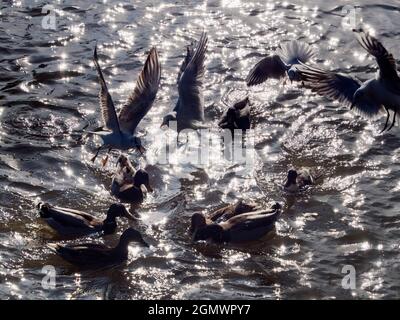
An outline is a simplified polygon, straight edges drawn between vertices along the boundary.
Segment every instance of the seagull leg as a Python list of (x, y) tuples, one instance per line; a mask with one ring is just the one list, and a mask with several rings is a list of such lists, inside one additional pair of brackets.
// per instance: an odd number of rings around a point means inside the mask
[(385, 106), (385, 109), (387, 113), (387, 117), (385, 125), (383, 129), (380, 133), (383, 133), (386, 129), (388, 124), (389, 118), (390, 120), (390, 115), (389, 111)]
[(97, 158), (98, 155), (100, 151), (103, 147), (104, 146), (100, 146), (97, 150), (97, 151), (94, 157), (91, 158), (91, 162), (93, 162), (94, 163), (96, 158)]
[(390, 131), (393, 127), (395, 124), (396, 120), (397, 110), (395, 110), (392, 123), (388, 130), (386, 131)]
[(107, 153), (106, 157), (102, 159), (102, 167), (105, 167), (106, 163), (107, 164), (109, 156), (110, 151), (111, 153), (112, 148), (109, 148)]

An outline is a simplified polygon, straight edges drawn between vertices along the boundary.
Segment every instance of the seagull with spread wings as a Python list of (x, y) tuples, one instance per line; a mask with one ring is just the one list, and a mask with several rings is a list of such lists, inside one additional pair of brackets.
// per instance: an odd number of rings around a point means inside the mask
[[(321, 70), (304, 64), (299, 67), (299, 71), (304, 85), (319, 94), (338, 101), (355, 110), (365, 117), (369, 118), (376, 117), (380, 111), (386, 111), (387, 116), (385, 126), (381, 132), (391, 130), (395, 124), (397, 114), (400, 110), (400, 78), (397, 72), (395, 59), (377, 39), (360, 29), (354, 31), (361, 46), (376, 59), (379, 69), (375, 77), (366, 81), (363, 83), (357, 79), (348, 75)], [(394, 113), (391, 125), (387, 129), (390, 118), (390, 111), (391, 109)]]
[(197, 46), (195, 52), (190, 45), (187, 49), (187, 54), (182, 64), (178, 77), (178, 87), (179, 97), (176, 105), (174, 109), (164, 117), (161, 127), (170, 126), (170, 121), (176, 121), (177, 125), (177, 131), (179, 132), (185, 129), (198, 129), (205, 128), (204, 121), (204, 110), (203, 81), (205, 70), (204, 64), (208, 41), (207, 34), (203, 32)]
[[(99, 131), (91, 132), (101, 137), (103, 143), (97, 150), (96, 154), (91, 160), (94, 162), (100, 150), (106, 147), (109, 153), (113, 149), (128, 150), (134, 147), (143, 154), (144, 149), (139, 138), (134, 135), (136, 128), (141, 120), (148, 112), (152, 106), (158, 90), (161, 76), (161, 66), (156, 48), (152, 48), (149, 53), (143, 68), (138, 78), (134, 89), (123, 106), (118, 116), (112, 99), (110, 95), (102, 72), (98, 60), (97, 51), (97, 47), (95, 47), (93, 60), (97, 71), (100, 84), (100, 104), (102, 117), (104, 126)], [(108, 157), (104, 160), (103, 165), (107, 162)]]
[(275, 79), (280, 80), (287, 77), (291, 82), (300, 80), (298, 74), (296, 67), (301, 63), (306, 63), (312, 59), (315, 55), (315, 52), (311, 46), (301, 41), (293, 40), (282, 45), (278, 48), (277, 52), (266, 57), (259, 61), (250, 71), (246, 79), (247, 87), (258, 85), (269, 79)]

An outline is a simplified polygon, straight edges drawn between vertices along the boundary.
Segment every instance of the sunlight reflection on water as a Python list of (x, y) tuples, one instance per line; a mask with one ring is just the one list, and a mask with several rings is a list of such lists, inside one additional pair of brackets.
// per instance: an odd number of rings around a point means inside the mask
[[(231, 0), (185, 1), (103, 1), (90, 3), (78, 1), (74, 6), (55, 1), (57, 27), (55, 31), (41, 29), (40, 2), (13, 1), (11, 6), (0, 11), (3, 22), (0, 29), (6, 36), (0, 49), (2, 54), (0, 84), (2, 126), (0, 159), (2, 204), (0, 208), (0, 218), (5, 222), (0, 228), (0, 290), (7, 298), (36, 297), (67, 298), (308, 298), (397, 297), (398, 274), (388, 267), (398, 260), (398, 223), (396, 207), (400, 197), (397, 127), (390, 134), (378, 135), (382, 119), (364, 121), (336, 103), (328, 102), (294, 85), (272, 81), (248, 90), (243, 80), (254, 63), (286, 41), (298, 38), (309, 43), (318, 50), (317, 61), (326, 69), (346, 70), (370, 77), (374, 74), (373, 60), (357, 45), (351, 32), (341, 30), (340, 17), (342, 7), (316, 0), (299, 3)], [(79, 143), (79, 132), (86, 127), (94, 128), (100, 121), (97, 96), (99, 88), (92, 62), (93, 48), (97, 41), (99, 59), (115, 104), (120, 106), (130, 93), (150, 47), (157, 46), (162, 64), (162, 84), (154, 106), (139, 127), (139, 133), (147, 150), (145, 157), (131, 156), (137, 165), (148, 169), (156, 187), (139, 210), (142, 220), (129, 224), (141, 230), (152, 243), (150, 250), (144, 252), (131, 245), (129, 265), (109, 272), (81, 273), (67, 265), (43, 248), (43, 236), (52, 237), (38, 218), (33, 203), (40, 200), (102, 214), (114, 200), (108, 191), (117, 152), (104, 169), (89, 162), (99, 141), (90, 139), (84, 144)], [(256, 129), (254, 163), (250, 168), (233, 163), (220, 152), (221, 140), (212, 146), (207, 162), (199, 164), (186, 164), (188, 146), (180, 146), (171, 154), (168, 165), (158, 163), (164, 146), (161, 136), (167, 133), (159, 128), (162, 116), (175, 105), (177, 98), (176, 76), (187, 45), (196, 40), (204, 29), (209, 33), (205, 81), (206, 119), (214, 128), (218, 117), (226, 107), (221, 101), (248, 92), (252, 105), (253, 125)], [(266, 206), (275, 201), (285, 202), (280, 184), (291, 166), (321, 168), (325, 176), (322, 182), (295, 202), (278, 223), (275, 236), (254, 245), (227, 249), (216, 246), (192, 245), (186, 231), (193, 211), (208, 211), (241, 198)], [(398, 17), (387, 8), (367, 0), (361, 7), (367, 28), (381, 37), (394, 53), (398, 52)], [(63, 284), (50, 293), (40, 289), (42, 263), (56, 263)], [(354, 264), (360, 279), (359, 290), (352, 292), (340, 288), (340, 270), (343, 264)], [(124, 221), (119, 226), (117, 234), (100, 240), (113, 244), (129, 223)], [(194, 140), (190, 152), (199, 153)], [(390, 232), (381, 232), (386, 226)]]

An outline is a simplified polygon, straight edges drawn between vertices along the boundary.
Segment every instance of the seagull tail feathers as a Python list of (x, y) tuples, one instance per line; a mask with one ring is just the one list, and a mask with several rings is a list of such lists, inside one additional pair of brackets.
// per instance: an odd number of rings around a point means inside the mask
[(293, 64), (298, 64), (299, 62), (306, 63), (314, 57), (316, 53), (314, 49), (308, 44), (297, 40), (294, 40), (289, 42), (282, 44), (280, 50), (280, 55), (285, 62), (290, 65)]

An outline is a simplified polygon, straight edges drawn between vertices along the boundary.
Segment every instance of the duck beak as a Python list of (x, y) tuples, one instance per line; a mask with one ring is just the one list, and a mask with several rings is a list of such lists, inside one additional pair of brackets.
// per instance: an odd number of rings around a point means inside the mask
[(136, 220), (136, 218), (125, 208), (123, 215), (124, 216), (130, 220)]
[(148, 191), (147, 187), (143, 184), (141, 186), (140, 184), (140, 189), (144, 195), (145, 194), (149, 192)]
[(152, 192), (155, 190), (149, 185), (151, 184), (147, 183), (145, 186), (147, 190), (147, 191)]
[(150, 246), (147, 242), (142, 239), (141, 238), (140, 244), (145, 247), (149, 248)]
[(221, 122), (218, 124), (220, 128), (224, 129), (228, 127), (228, 122)]

